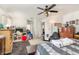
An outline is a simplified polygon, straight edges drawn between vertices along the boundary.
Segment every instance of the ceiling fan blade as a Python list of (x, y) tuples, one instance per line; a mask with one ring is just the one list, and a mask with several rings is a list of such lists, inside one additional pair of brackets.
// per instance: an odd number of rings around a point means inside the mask
[(38, 13), (39, 16), (41, 14), (45, 12), (40, 12), (42, 13)]
[(55, 4), (51, 5), (48, 9), (49, 10), (57, 5)]
[(37, 7), (38, 9), (45, 10), (43, 8)]
[(59, 11), (54, 10), (50, 10), (49, 12), (53, 12), (57, 13)]

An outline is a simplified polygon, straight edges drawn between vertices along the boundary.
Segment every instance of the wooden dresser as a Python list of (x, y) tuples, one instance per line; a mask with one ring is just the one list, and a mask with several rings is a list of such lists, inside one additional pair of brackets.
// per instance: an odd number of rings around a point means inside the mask
[(4, 30), (0, 30), (0, 35), (4, 35), (5, 37), (5, 54), (11, 53), (12, 52), (13, 44), (12, 34), (12, 30), (6, 29), (2, 29)]
[(74, 34), (75, 30), (73, 27), (61, 27), (59, 30), (60, 37), (65, 38), (74, 38)]

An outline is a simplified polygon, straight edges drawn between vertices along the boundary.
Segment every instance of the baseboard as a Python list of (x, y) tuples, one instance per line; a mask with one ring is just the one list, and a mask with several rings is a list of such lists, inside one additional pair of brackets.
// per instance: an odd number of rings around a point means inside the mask
[(42, 40), (45, 41), (51, 41), (49, 40)]
[(28, 53), (28, 55), (35, 55), (35, 52), (31, 53)]

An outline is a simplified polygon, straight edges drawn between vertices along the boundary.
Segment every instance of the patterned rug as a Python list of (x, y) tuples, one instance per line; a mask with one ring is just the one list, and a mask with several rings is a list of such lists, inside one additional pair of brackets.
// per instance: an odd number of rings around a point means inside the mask
[(13, 43), (13, 50), (11, 54), (12, 55), (27, 55), (26, 45), (27, 46), (31, 44), (27, 41), (25, 42), (20, 41), (22, 42), (17, 42)]

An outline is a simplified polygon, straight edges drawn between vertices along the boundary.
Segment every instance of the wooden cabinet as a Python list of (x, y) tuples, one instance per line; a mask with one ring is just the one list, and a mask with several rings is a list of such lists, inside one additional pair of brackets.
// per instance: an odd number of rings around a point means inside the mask
[(5, 37), (5, 54), (10, 53), (12, 52), (13, 44), (12, 35), (12, 31), (7, 29), (8, 30), (0, 30), (0, 35), (4, 35)]
[(4, 48), (5, 44), (4, 46), (5, 42), (5, 37), (1, 35), (0, 36), (0, 55), (3, 55), (4, 53)]

